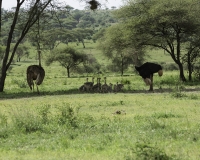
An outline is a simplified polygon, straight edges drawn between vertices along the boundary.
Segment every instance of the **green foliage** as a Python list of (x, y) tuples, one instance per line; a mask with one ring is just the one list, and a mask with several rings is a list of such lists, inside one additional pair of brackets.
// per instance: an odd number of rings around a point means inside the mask
[(50, 120), (49, 121), (49, 117), (50, 111), (49, 111), (51, 107), (50, 105), (44, 105), (39, 107), (38, 108), (38, 112), (42, 121), (43, 124), (48, 124)]
[[(168, 53), (176, 64), (179, 65), (180, 75), (181, 80), (186, 81), (183, 70), (183, 63), (187, 63), (187, 66), (190, 76), (192, 72), (193, 65), (199, 56), (199, 26), (200, 20), (198, 16), (200, 9), (194, 5), (200, 6), (197, 2), (184, 0), (180, 2), (176, 0), (170, 1), (162, 1), (154, 0), (150, 1), (142, 0), (132, 2), (131, 0), (127, 5), (116, 11), (116, 14), (119, 19), (123, 19), (116, 25), (121, 26), (125, 29), (121, 29), (124, 33), (123, 37), (128, 41), (130, 45), (134, 45), (140, 48), (145, 48), (148, 46), (165, 50), (166, 53)], [(191, 78), (188, 79), (191, 80)]]
[(136, 159), (141, 160), (148, 160), (146, 159), (151, 160), (171, 160), (174, 158), (170, 158), (169, 156), (167, 156), (165, 152), (161, 150), (158, 146), (154, 146), (146, 142), (147, 143), (143, 142), (144, 143), (140, 142), (137, 142), (135, 151), (134, 151), (136, 155)]
[[(43, 155), (43, 159), (48, 159), (49, 155), (55, 152), (54, 159), (58, 159), (70, 152), (70, 158), (74, 157), (82, 159), (93, 159), (90, 157), (101, 159), (168, 159), (187, 159), (191, 156), (194, 160), (198, 156), (199, 140), (199, 126), (197, 113), (199, 112), (198, 99), (174, 99), (167, 93), (158, 94), (154, 93), (120, 94), (70, 94), (38, 96), (34, 95), (24, 100), (20, 98), (16, 99), (8, 99), (1, 101), (0, 109), (5, 112), (0, 115), (1, 123), (0, 135), (1, 143), (0, 148), (1, 152), (0, 157), (22, 157), (26, 158), (31, 157), (36, 158), (36, 155)], [(116, 114), (115, 110), (124, 110), (125, 114)], [(190, 107), (185, 103), (190, 100)], [(24, 155), (21, 151), (28, 152)], [(4, 154), (5, 151), (10, 154)]]
[(158, 119), (163, 118), (176, 118), (177, 116), (177, 118), (181, 116), (179, 116), (174, 114), (170, 112), (168, 113), (156, 113), (151, 116), (154, 117)]
[[(186, 160), (199, 158), (200, 125), (199, 122), (199, 82), (183, 83), (180, 82), (177, 70), (173, 71), (164, 70), (164, 75), (160, 78), (155, 73), (154, 80), (154, 93), (147, 91), (148, 87), (144, 83), (140, 76), (134, 73), (132, 65), (126, 72), (126, 76), (120, 76), (116, 73), (109, 72), (105, 68), (105, 73), (96, 75), (92, 73), (85, 75), (83, 67), (78, 75), (73, 71), (72, 78), (66, 78), (66, 69), (61, 67), (57, 61), (52, 66), (44, 66), (47, 75), (43, 84), (39, 86), (41, 94), (30, 92), (25, 79), (26, 75), (25, 70), (29, 64), (38, 63), (33, 59), (35, 52), (31, 51), (29, 60), (19, 62), (18, 65), (13, 65), (13, 70), (8, 75), (5, 87), (5, 92), (0, 94), (0, 159), (42, 159), (66, 159), (97, 159), (101, 160), (120, 159), (177, 159)], [(125, 85), (123, 93), (111, 93), (105, 94), (81, 93), (77, 90), (85, 81), (86, 76), (107, 77), (107, 83), (112, 83), (121, 82)], [(87, 46), (84, 51), (93, 55), (98, 59), (97, 65), (102, 71), (109, 62), (96, 48), (96, 44), (91, 43), (91, 41), (85, 41)], [(166, 67), (175, 68), (168, 63), (170, 57), (166, 55), (159, 56), (164, 50), (157, 51), (148, 51), (149, 57), (144, 58), (157, 62), (166, 62)], [(65, 49), (65, 44), (61, 44), (59, 48)], [(117, 114), (117, 111), (123, 111), (124, 114)], [(74, 42), (68, 45), (74, 47)], [(87, 61), (88, 67), (92, 67)], [(81, 46), (75, 48), (79, 50)], [(91, 58), (90, 62), (95, 59)]]
[(14, 114), (12, 118), (13, 124), (16, 129), (25, 133), (29, 133), (39, 131), (43, 130), (42, 129), (42, 121), (40, 117), (35, 113), (34, 113), (31, 111), (27, 109), (26, 110), (22, 110), (13, 112), (13, 114)]
[(49, 65), (54, 62), (59, 62), (62, 67), (66, 68), (68, 77), (70, 77), (70, 69), (76, 69), (80, 64), (85, 62), (87, 60), (86, 57), (87, 57), (85, 53), (78, 50), (72, 47), (64, 47), (66, 48), (56, 49), (53, 51), (52, 52), (46, 60), (46, 65)]
[(23, 80), (15, 78), (16, 79), (12, 79), (12, 83), (16, 85), (21, 88), (27, 88), (28, 86), (27, 81), (25, 80)]
[(72, 106), (68, 103), (63, 103), (63, 105), (59, 107), (58, 106), (59, 114), (58, 119), (58, 123), (62, 125), (67, 125), (67, 126), (75, 128), (78, 127), (78, 123), (77, 116), (73, 107), (70, 107)]
[(9, 134), (9, 128), (7, 127), (8, 123), (8, 117), (4, 114), (0, 113), (0, 138), (7, 138)]
[(184, 86), (182, 82), (181, 81), (177, 81), (175, 82), (176, 84), (174, 91), (172, 92), (172, 96), (176, 98), (184, 98), (188, 96), (184, 93), (183, 92)]

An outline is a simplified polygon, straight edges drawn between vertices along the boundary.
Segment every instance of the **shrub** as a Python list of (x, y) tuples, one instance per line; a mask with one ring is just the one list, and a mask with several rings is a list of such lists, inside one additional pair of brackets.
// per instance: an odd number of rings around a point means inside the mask
[[(78, 120), (77, 116), (75, 112), (75, 109), (72, 107), (71, 106), (69, 103), (63, 103), (63, 105), (58, 107), (59, 112), (58, 119), (58, 123), (62, 125), (66, 124), (67, 125), (71, 127), (75, 127), (74, 128), (78, 127)], [(78, 110), (77, 111), (78, 113)]]
[(173, 158), (168, 157), (165, 152), (164, 152), (159, 148), (155, 146), (145, 143), (139, 143), (139, 141), (136, 145), (135, 149), (135, 153), (137, 158), (135, 159), (142, 160), (169, 160)]
[(44, 105), (39, 107), (38, 106), (38, 110), (40, 117), (41, 115), (41, 119), (43, 123), (44, 124), (48, 124), (49, 122), (48, 114), (51, 112), (49, 111), (51, 107), (50, 105)]
[(7, 138), (9, 133), (7, 125), (7, 116), (0, 113), (0, 138)]
[(18, 87), (23, 88), (27, 88), (28, 86), (26, 80), (14, 79), (12, 79), (12, 83), (17, 85)]
[(43, 130), (42, 129), (42, 120), (39, 116), (32, 112), (28, 110), (19, 110), (21, 111), (16, 111), (13, 116), (13, 122), (15, 127), (21, 131), (25, 132), (26, 133), (34, 132), (39, 131)]

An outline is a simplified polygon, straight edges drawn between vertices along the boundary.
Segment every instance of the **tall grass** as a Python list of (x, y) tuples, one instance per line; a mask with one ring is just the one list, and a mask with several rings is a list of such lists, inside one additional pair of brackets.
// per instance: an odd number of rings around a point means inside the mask
[[(4, 92), (0, 94), (0, 159), (30, 159), (92, 159), (121, 159), (131, 160), (158, 159), (163, 160), (179, 159), (183, 160), (194, 159), (199, 159), (200, 136), (199, 109), (199, 83), (180, 83), (177, 71), (168, 71), (164, 70), (164, 75), (160, 78), (156, 73), (154, 76), (154, 92), (148, 92), (149, 86), (145, 85), (141, 77), (131, 69), (126, 71), (126, 76), (120, 76), (120, 74), (107, 72), (103, 74), (76, 74), (75, 72), (71, 78), (66, 78), (66, 70), (57, 63), (51, 66), (44, 66), (46, 73), (45, 79), (39, 87), (40, 95), (35, 91), (30, 91), (26, 83), (26, 69), (29, 64), (38, 64), (37, 60), (33, 59), (29, 61), (18, 62), (9, 73), (7, 77)], [(123, 83), (124, 87), (121, 93), (89, 93), (81, 92), (77, 89), (85, 82), (86, 77), (93, 77), (101, 76), (103, 85), (103, 77), (107, 76), (107, 83)], [(92, 49), (92, 44), (87, 44), (85, 51), (92, 54), (98, 54), (98, 61), (105, 62), (104, 67), (109, 63), (104, 58), (98, 51)], [(151, 61), (168, 62), (168, 57), (163, 54), (161, 59), (151, 59)], [(157, 56), (158, 52), (154, 52), (150, 55), (156, 54)], [(29, 56), (36, 57), (33, 54)], [(78, 49), (82, 49), (80, 45)]]
[[(0, 153), (0, 157), (6, 159), (13, 157), (32, 159), (37, 158), (37, 155), (43, 155), (48, 160), (53, 153), (54, 159), (60, 159), (60, 154), (64, 159), (64, 155), (70, 153), (69, 157), (76, 159), (91, 159), (95, 158), (100, 159), (198, 159), (199, 151), (200, 126), (198, 113), (199, 111), (198, 102), (199, 98), (195, 99), (190, 98), (191, 93), (186, 93), (185, 99), (176, 98), (167, 93), (157, 94), (158, 93), (145, 94), (147, 93), (127, 94), (121, 93), (113, 94), (77, 94), (42, 96), (33, 97), (21, 99), (6, 99), (1, 101), (0, 110), (0, 124), (2, 129), (0, 131)], [(123, 114), (116, 114), (117, 110), (124, 110)], [(51, 152), (48, 157), (45, 153)], [(22, 154), (23, 150), (28, 153)]]

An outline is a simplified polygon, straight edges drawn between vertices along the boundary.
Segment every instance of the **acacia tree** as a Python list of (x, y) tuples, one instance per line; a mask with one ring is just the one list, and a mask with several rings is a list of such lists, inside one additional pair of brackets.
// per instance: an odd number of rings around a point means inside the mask
[(73, 69), (74, 69), (79, 65), (85, 61), (87, 60), (84, 58), (88, 57), (82, 52), (80, 52), (75, 49), (71, 47), (66, 47), (63, 49), (57, 49), (53, 50), (51, 54), (47, 57), (46, 61), (46, 65), (49, 65), (54, 62), (59, 62), (62, 67), (66, 68), (67, 72), (67, 76), (70, 77), (70, 70)]
[[(50, 11), (53, 6), (56, 6), (53, 4), (57, 4), (59, 3), (54, 3), (54, 0), (38, 0), (34, 1), (30, 0), (16, 0), (16, 6), (12, 15), (10, 28), (9, 29), (6, 43), (6, 47), (5, 51), (1, 51), (4, 53), (0, 69), (0, 92), (3, 92), (5, 83), (6, 75), (7, 72), (12, 62), (15, 55), (17, 49), (19, 45), (27, 34), (32, 26), (36, 23), (41, 15), (45, 10), (49, 10)], [(15, 36), (17, 25), (19, 24), (20, 16), (22, 16), (23, 14), (23, 23), (20, 23), (20, 34), (16, 34), (19, 37), (15, 37), (16, 41), (16, 42), (12, 51), (11, 50), (11, 43), (13, 39), (14, 34)], [(91, 5), (91, 10), (97, 9), (100, 4), (95, 0), (92, 1), (95, 2), (91, 4), (89, 0), (89, 2), (85, 0), (85, 1)], [(1, 11), (2, 0), (0, 0), (0, 14), (2, 10)], [(22, 5), (25, 5), (27, 7), (22, 9)], [(0, 22), (3, 22), (1, 21), (2, 13), (0, 16)], [(0, 29), (0, 35), (1, 33), (1, 28)], [(1, 23), (0, 24), (1, 27)]]
[(200, 37), (197, 35), (193, 35), (191, 39), (190, 38), (190, 43), (185, 44), (186, 48), (186, 53), (182, 58), (182, 62), (186, 64), (187, 65), (188, 73), (188, 77), (189, 81), (192, 81), (192, 74), (195, 70), (195, 67), (194, 67), (196, 63), (200, 57)]
[(85, 47), (84, 39), (88, 37), (91, 37), (93, 33), (93, 30), (89, 28), (81, 29), (83, 28), (75, 28), (74, 30), (73, 28), (74, 35), (77, 40), (77, 46), (79, 42), (81, 42), (83, 46), (84, 49)]
[(125, 30), (128, 30), (127, 38), (129, 41), (133, 41), (142, 47), (150, 46), (154, 48), (159, 48), (165, 50), (179, 67), (180, 77), (181, 81), (186, 81), (184, 73), (182, 58), (186, 53), (184, 51), (184, 47), (186, 43), (190, 43), (189, 37), (198, 33), (200, 21), (199, 16), (199, 7), (191, 12), (191, 7), (193, 7), (193, 1), (183, 0), (182, 1), (176, 0), (168, 0), (164, 1), (154, 0), (149, 1), (145, 0), (138, 0), (134, 1), (130, 1), (128, 5), (115, 12), (117, 16), (121, 21), (121, 23), (125, 24)]
[[(3, 61), (1, 66), (0, 83), (0, 92), (2, 92), (3, 91), (6, 77), (6, 73), (10, 66), (12, 62), (17, 49), (20, 43), (24, 38), (29, 31), (30, 29), (35, 23), (38, 19), (42, 13), (48, 6), (52, 1), (53, 0), (45, 0), (47, 1), (38, 0), (34, 2), (32, 0), (29, 4), (29, 8), (28, 8), (22, 12), (20, 12), (20, 8), (21, 8), (25, 1), (26, 0), (17, 0), (17, 2), (11, 24), (8, 35), (5, 52), (3, 57)], [(20, 14), (26, 14), (26, 17), (24, 17), (24, 23), (22, 24), (23, 23), (20, 24), (21, 30), (21, 32), (18, 38), (17, 39), (12, 51), (11, 52), (11, 44), (13, 37), (14, 33), (15, 35), (16, 30), (15, 30), (18, 24), (18, 20), (20, 16)]]
[[(106, 30), (102, 36), (98, 37), (99, 39), (99, 43), (98, 48), (102, 50), (102, 51), (108, 58), (112, 60), (112, 64), (116, 66), (119, 70), (120, 71), (122, 76), (123, 76), (124, 72), (125, 68), (126, 70), (130, 64), (132, 64), (137, 63), (136, 58), (138, 59), (137, 55), (139, 55), (142, 60), (143, 54), (143, 50), (138, 48), (137, 47), (135, 44), (128, 41), (127, 40), (125, 34), (124, 26), (120, 24), (121, 25), (114, 25), (106, 29)], [(139, 52), (140, 54), (137, 53)]]
[(29, 49), (26, 45), (19, 45), (17, 49), (16, 50), (16, 57), (17, 55), (16, 59), (17, 57), (17, 62), (20, 62), (22, 57), (26, 55), (27, 57), (29, 54), (28, 48)]

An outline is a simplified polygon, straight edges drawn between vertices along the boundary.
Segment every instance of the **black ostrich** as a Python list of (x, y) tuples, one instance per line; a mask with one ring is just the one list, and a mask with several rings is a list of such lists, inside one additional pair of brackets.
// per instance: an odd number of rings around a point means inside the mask
[(149, 91), (153, 91), (153, 74), (158, 72), (158, 75), (161, 76), (163, 75), (163, 71), (161, 65), (153, 63), (147, 62), (145, 63), (141, 66), (139, 67), (135, 66), (135, 68), (139, 73), (139, 74), (144, 80), (147, 85), (150, 85), (150, 87)]

